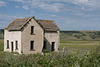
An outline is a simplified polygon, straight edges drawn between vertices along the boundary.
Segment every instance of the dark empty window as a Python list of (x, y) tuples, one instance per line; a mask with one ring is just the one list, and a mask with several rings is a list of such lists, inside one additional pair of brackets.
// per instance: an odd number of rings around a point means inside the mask
[(51, 48), (53, 52), (55, 49), (55, 42), (52, 42), (52, 48)]
[(9, 49), (9, 40), (7, 40), (7, 49)]
[(30, 50), (34, 50), (34, 41), (31, 41), (30, 44)]
[(31, 34), (34, 34), (34, 26), (31, 26)]
[(16, 49), (18, 49), (18, 41), (16, 41)]
[(46, 41), (44, 41), (44, 44), (43, 49), (46, 49)]

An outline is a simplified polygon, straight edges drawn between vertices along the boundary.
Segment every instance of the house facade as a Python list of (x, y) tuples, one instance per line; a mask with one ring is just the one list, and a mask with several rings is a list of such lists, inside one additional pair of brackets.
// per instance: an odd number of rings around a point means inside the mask
[(29, 54), (40, 53), (45, 50), (48, 51), (58, 51), (59, 41), (59, 29), (55, 23), (53, 22), (55, 21), (47, 20), (38, 20), (33, 17), (29, 17), (27, 18), (19, 19), (15, 19), (5, 28), (4, 35), (4, 51), (13, 52), (18, 52), (20, 54)]

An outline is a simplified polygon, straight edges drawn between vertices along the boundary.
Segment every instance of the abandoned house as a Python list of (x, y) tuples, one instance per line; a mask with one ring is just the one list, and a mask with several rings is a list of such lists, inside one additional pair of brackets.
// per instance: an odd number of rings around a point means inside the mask
[(8, 24), (10, 25), (6, 27), (4, 33), (4, 51), (13, 52), (18, 52), (20, 54), (27, 54), (40, 53), (44, 50), (49, 51), (58, 51), (59, 41), (59, 29), (55, 23), (53, 22), (55, 21), (47, 20), (38, 20), (33, 17), (29, 17), (27, 18), (19, 19), (15, 19), (11, 22), (13, 23)]

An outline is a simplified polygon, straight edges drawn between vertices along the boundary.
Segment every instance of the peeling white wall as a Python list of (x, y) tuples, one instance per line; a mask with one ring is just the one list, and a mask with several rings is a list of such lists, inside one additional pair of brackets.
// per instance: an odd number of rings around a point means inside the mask
[[(21, 31), (10, 31), (10, 32), (7, 30), (5, 30), (4, 33), (4, 51), (9, 51), (10, 53), (12, 48), (11, 47), (11, 42), (13, 42), (13, 48), (14, 46), (13, 51), (15, 52), (19, 52), (17, 53), (21, 54)], [(18, 50), (16, 50), (16, 44), (15, 46), (16, 43), (14, 42), (18, 41)], [(9, 40), (9, 49), (7, 49), (7, 40)]]

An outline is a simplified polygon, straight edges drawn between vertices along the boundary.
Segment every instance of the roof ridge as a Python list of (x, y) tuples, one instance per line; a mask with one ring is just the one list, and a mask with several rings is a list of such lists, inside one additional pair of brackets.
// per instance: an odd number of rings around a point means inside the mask
[(37, 19), (37, 21), (50, 21), (55, 22), (52, 20), (47, 20)]
[(34, 17), (29, 17), (28, 21), (27, 19), (25, 23), (25, 24), (21, 26), (21, 30), (27, 22), (32, 18)]
[(28, 18), (15, 19), (8, 25), (10, 26), (8, 26), (4, 29), (11, 30), (23, 30), (26, 24), (30, 21), (32, 20), (30, 19), (34, 19), (45, 31), (59, 31), (60, 30), (56, 24), (53, 20), (46, 20), (36, 19), (33, 17), (26, 17)]
[(34, 16), (30, 17), (22, 18), (13, 19), (13, 21), (17, 20), (21, 21), (19, 20), (27, 20), (33, 17)]
[[(7, 29), (11, 26), (13, 26), (11, 25), (17, 21), (20, 21), (21, 22), (22, 20), (25, 24), (20, 27), (22, 28), (20, 29), (22, 29), (24, 25), (32, 18), (34, 17), (27, 17), (27, 19), (25, 18), (20, 19), (16, 19), (12, 20), (12, 22), (4, 29)], [(24, 19), (26, 21), (23, 21)]]

